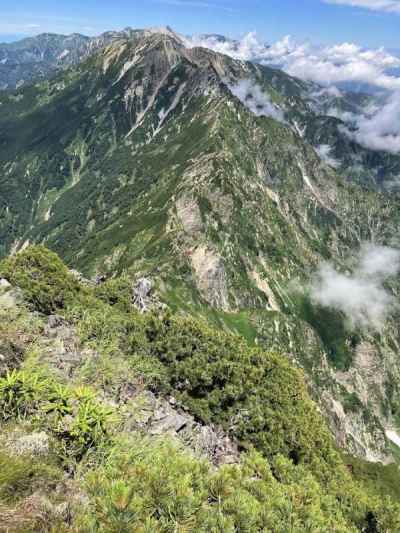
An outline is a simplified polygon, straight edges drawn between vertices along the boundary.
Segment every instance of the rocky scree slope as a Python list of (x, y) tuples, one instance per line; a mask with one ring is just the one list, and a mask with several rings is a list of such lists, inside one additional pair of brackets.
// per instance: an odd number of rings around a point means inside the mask
[[(328, 259), (341, 269), (352, 268), (347, 256), (365, 241), (398, 246), (398, 197), (351, 181), (351, 176), (336, 170), (322, 161), (299, 127), (301, 117), (316, 118), (309, 103), (301, 96), (307, 85), (278, 71), (232, 59), (201, 48), (187, 48), (175, 34), (150, 32), (135, 37), (116, 40), (82, 63), (45, 82), (0, 95), (0, 254), (18, 251), (31, 242), (42, 242), (87, 275), (143, 274), (157, 279), (164, 300), (172, 307), (203, 316), (221, 326), (238, 331), (251, 342), (286, 354), (307, 371), (311, 390), (325, 412), (340, 445), (371, 460), (394, 460), (385, 429), (397, 427), (399, 407), (398, 333), (395, 316), (379, 334), (349, 328), (344, 316), (311, 305), (306, 292), (293, 289), (295, 285), (305, 287), (317, 264)], [(254, 86), (263, 94), (269, 105), (255, 101)], [(238, 98), (237, 86), (245, 80), (248, 92)], [(398, 279), (391, 280), (391, 291), (398, 294)]]

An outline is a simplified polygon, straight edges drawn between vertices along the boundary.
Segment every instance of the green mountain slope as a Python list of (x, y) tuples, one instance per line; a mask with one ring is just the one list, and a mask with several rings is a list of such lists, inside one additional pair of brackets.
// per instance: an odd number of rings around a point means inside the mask
[[(373, 163), (370, 178), (362, 182), (350, 172), (352, 152), (374, 162), (387, 179), (398, 170), (399, 157), (374, 154), (343, 140), (337, 121), (329, 128), (332, 119), (315, 114), (306, 95), (312, 90), (307, 84), (274, 70), (239, 61), (199, 48), (188, 49), (175, 34), (151, 32), (118, 40), (55, 78), (11, 93), (0, 93), (0, 254), (4, 256), (39, 241), (56, 252), (71, 266), (90, 276), (128, 276), (132, 281), (143, 275), (153, 280), (160, 298), (174, 310), (200, 316), (219, 327), (241, 333), (249, 342), (286, 355), (307, 371), (308, 383), (341, 446), (369, 460), (392, 460), (392, 451), (384, 431), (397, 427), (399, 408), (398, 332), (394, 315), (379, 334), (350, 327), (342, 314), (315, 307), (302, 290), (321, 261), (329, 260), (340, 269), (351, 269), (351, 254), (365, 242), (398, 246), (399, 222), (398, 197), (378, 190)], [(322, 161), (313, 146), (336, 142), (344, 163), (337, 171)], [(250, 93), (256, 85), (267, 101), (262, 104), (244, 94), (240, 99), (233, 94), (244, 79)], [(390, 280), (390, 290), (398, 294), (398, 279)]]

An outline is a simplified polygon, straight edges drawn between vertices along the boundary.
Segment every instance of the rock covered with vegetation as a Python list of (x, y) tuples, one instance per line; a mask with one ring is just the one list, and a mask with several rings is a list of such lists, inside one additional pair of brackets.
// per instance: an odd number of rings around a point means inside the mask
[[(238, 336), (183, 313), (163, 309), (143, 314), (136, 309), (132, 297), (132, 281), (121, 276), (90, 287), (77, 281), (55, 254), (35, 245), (0, 263), (0, 276), (22, 291), (23, 299), (8, 307), (0, 305), (0, 346), (6, 346), (0, 380), (1, 453), (0, 458), (0, 513), (2, 525), (12, 531), (161, 531), (338, 531), (396, 531), (400, 526), (400, 501), (396, 485), (397, 467), (379, 471), (379, 488), (370, 483), (374, 473), (361, 461), (350, 468), (351, 459), (342, 457), (315, 403), (309, 397), (302, 372), (282, 356), (253, 347)], [(231, 464), (213, 464), (209, 456), (193, 444), (193, 436), (179, 433), (189, 420), (197, 421), (191, 426), (219, 434), (240, 452)], [(169, 416), (183, 423), (158, 425), (154, 432), (148, 422), (168, 405)], [(74, 365), (62, 365), (73, 353)]]

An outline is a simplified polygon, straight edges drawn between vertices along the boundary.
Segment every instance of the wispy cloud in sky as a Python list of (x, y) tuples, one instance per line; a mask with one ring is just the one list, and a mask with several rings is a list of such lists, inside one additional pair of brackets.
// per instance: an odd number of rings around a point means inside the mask
[(395, 13), (400, 14), (400, 0), (323, 0), (324, 3), (331, 4), (344, 5), (363, 8), (371, 10), (384, 12), (391, 13)]
[(76, 32), (84, 32), (90, 34), (98, 34), (108, 29), (108, 28), (101, 25), (94, 25), (93, 21), (71, 17), (52, 15), (43, 15), (30, 13), (23, 16), (16, 17), (13, 14), (0, 12), (0, 34), (14, 34), (35, 35), (39, 33), (47, 32), (62, 33), (66, 34)]

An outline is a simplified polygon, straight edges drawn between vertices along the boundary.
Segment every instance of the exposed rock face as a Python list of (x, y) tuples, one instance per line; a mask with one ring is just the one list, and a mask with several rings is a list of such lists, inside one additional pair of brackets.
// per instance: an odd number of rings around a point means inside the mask
[(147, 392), (133, 398), (132, 406), (127, 414), (126, 428), (131, 430), (140, 429), (151, 435), (160, 435), (167, 434), (179, 440), (198, 455), (207, 458), (217, 465), (237, 463), (240, 455), (237, 445), (225, 434), (217, 428), (199, 424), (193, 417), (177, 406), (173, 397), (168, 401), (156, 397), (152, 392)]
[(18, 304), (22, 303), (24, 298), (22, 291), (18, 288), (12, 287), (8, 281), (4, 279), (0, 279), (0, 309), (4, 309), (3, 310), (15, 308)]
[(194, 236), (199, 234), (203, 230), (203, 225), (200, 210), (196, 201), (192, 198), (185, 197), (181, 197), (176, 204), (177, 215), (178, 219), (182, 226), (184, 231), (190, 236)]
[(154, 289), (154, 283), (152, 279), (144, 277), (140, 277), (135, 283), (132, 290), (132, 302), (135, 307), (142, 313), (150, 311), (161, 311), (165, 309), (166, 305), (160, 301), (160, 300)]
[(195, 276), (195, 280), (200, 291), (209, 304), (219, 309), (226, 310), (230, 309), (226, 276), (225, 270), (222, 258), (216, 252), (200, 244), (191, 255), (191, 261)]
[(269, 308), (275, 311), (279, 311), (280, 309), (275, 296), (272, 290), (265, 279), (261, 278), (258, 272), (254, 270), (250, 274), (251, 277), (255, 282), (258, 288), (267, 296)]
[(141, 311), (141, 312), (145, 312), (148, 308), (150, 304), (150, 294), (153, 287), (152, 281), (146, 278), (140, 278), (133, 289), (133, 303), (137, 309)]
[(69, 324), (61, 317), (57, 315), (50, 315), (44, 329), (44, 335), (43, 344), (40, 356), (41, 361), (46, 364), (54, 371), (62, 377), (73, 378), (77, 370), (87, 361), (91, 358), (99, 357), (95, 351), (83, 348), (78, 335), (74, 327)]
[(329, 394), (325, 392), (322, 403), (325, 411), (328, 415), (328, 422), (339, 446), (344, 449), (348, 450), (353, 455), (362, 457), (371, 462), (381, 462), (385, 464), (393, 462), (393, 458), (387, 450), (387, 444), (384, 431), (380, 425), (378, 419), (372, 420), (367, 424), (363, 417), (363, 413), (345, 413), (343, 405)]

